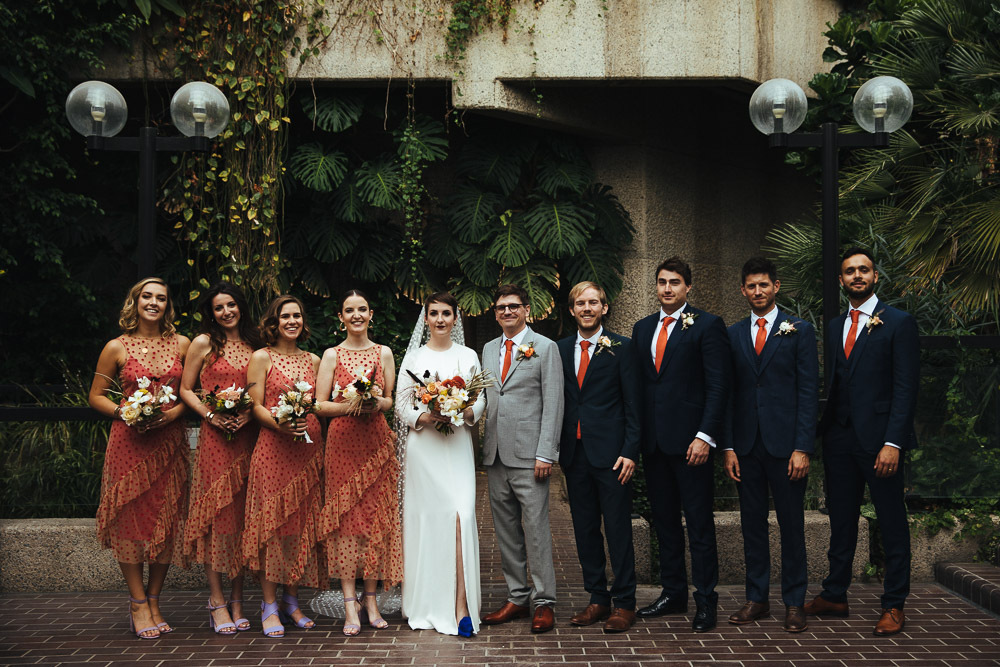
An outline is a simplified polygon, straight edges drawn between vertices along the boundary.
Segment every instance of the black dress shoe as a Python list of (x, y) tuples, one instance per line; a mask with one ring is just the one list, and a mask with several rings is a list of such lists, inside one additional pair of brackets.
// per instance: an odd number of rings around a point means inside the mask
[(715, 607), (712, 607), (699, 605), (692, 623), (692, 630), (695, 632), (705, 632), (715, 628), (717, 624), (717, 616)]
[(636, 613), (637, 616), (644, 618), (649, 618), (672, 614), (683, 614), (687, 613), (687, 599), (672, 598), (666, 593), (662, 593), (657, 599), (647, 606), (639, 609)]

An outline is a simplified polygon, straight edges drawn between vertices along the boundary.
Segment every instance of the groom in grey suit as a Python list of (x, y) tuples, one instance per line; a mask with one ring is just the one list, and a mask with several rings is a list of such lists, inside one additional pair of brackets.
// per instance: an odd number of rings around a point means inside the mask
[[(493, 625), (528, 616), (532, 597), (536, 605), (531, 630), (536, 633), (550, 631), (554, 625), (555, 583), (549, 515), (549, 481), (553, 462), (559, 459), (559, 443), (564, 407), (562, 361), (555, 342), (532, 331), (526, 324), (530, 309), (527, 292), (517, 285), (501, 285), (496, 294), (493, 306), (504, 335), (485, 344), (482, 357), (483, 367), (493, 372), (497, 383), (486, 390), (487, 400), (483, 461), (487, 468), (490, 500), (495, 530), (501, 554), (502, 567), (508, 590), (508, 601), (498, 610), (483, 617), (482, 624)], [(530, 562), (532, 580), (529, 584), (527, 568)]]

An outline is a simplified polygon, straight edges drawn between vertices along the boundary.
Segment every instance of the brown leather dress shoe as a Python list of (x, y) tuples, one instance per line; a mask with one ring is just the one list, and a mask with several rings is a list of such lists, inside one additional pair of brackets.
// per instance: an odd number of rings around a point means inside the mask
[(821, 616), (826, 616), (847, 617), (849, 614), (849, 607), (847, 602), (840, 603), (828, 601), (821, 596), (816, 596), (814, 599), (804, 605), (803, 609), (806, 614)]
[(552, 630), (554, 626), (554, 613), (551, 607), (546, 605), (540, 605), (536, 607), (531, 627), (531, 633), (543, 633)]
[(603, 626), (604, 633), (613, 633), (624, 632), (630, 629), (634, 623), (636, 618), (636, 613), (631, 610), (627, 610), (619, 608), (615, 608)]
[(528, 617), (530, 609), (528, 606), (521, 606), (508, 601), (498, 610), (487, 615), (481, 619), (481, 623), (485, 625), (495, 625), (505, 623), (515, 619)]
[(577, 626), (588, 626), (600, 621), (607, 619), (611, 613), (611, 608), (608, 606), (591, 603), (584, 610), (570, 618), (570, 623)]
[(741, 625), (751, 623), (764, 616), (769, 614), (770, 608), (768, 602), (763, 602), (747, 601), (741, 609), (731, 615), (728, 620), (732, 624)]
[(905, 619), (903, 610), (898, 608), (892, 608), (890, 609), (883, 609), (881, 617), (874, 629), (874, 635), (879, 636), (884, 636), (896, 634), (903, 630), (905, 623)]
[(807, 627), (807, 622), (805, 612), (803, 607), (795, 606), (787, 606), (785, 615), (784, 628), (787, 632), (795, 633), (804, 631)]

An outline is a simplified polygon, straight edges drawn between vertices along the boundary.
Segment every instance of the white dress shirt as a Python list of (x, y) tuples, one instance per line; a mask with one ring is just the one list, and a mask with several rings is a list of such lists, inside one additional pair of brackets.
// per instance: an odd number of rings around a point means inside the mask
[[(667, 333), (668, 341), (680, 319), (682, 314), (686, 308), (687, 302), (680, 308), (671, 313), (665, 313), (661, 307), (659, 313), (659, 318), (657, 326), (654, 330), (650, 348), (652, 358), (655, 363), (657, 340), (665, 318), (670, 317), (675, 319), (667, 327)], [(716, 441), (706, 433), (698, 431), (696, 437), (708, 443), (712, 448), (716, 448)]]
[[(778, 308), (774, 305), (771, 310), (766, 314), (762, 316), (766, 321), (764, 329), (766, 337), (769, 336), (776, 319), (778, 312)], [(759, 328), (757, 322), (761, 317), (751, 311), (750, 320), (750, 326), (751, 346), (754, 347), (756, 343), (757, 332)]]
[(578, 332), (574, 349), (574, 369), (577, 375), (579, 374), (582, 348), (580, 343), (585, 340), (590, 343), (588, 351), (588, 359), (592, 359), (597, 349), (598, 342), (600, 337), (603, 333), (603, 327), (600, 327), (598, 331), (592, 336), (588, 338), (583, 338), (578, 329)]
[[(869, 319), (874, 315), (879, 301), (874, 293), (869, 298), (856, 309), (852, 306), (849, 310), (844, 322), (842, 334), (842, 347), (845, 347), (852, 321), (850, 314), (851, 310), (856, 310), (860, 312), (856, 333), (855, 341), (861, 336), (869, 333), (865, 328)], [(900, 449), (900, 447), (894, 443), (886, 441), (885, 445)]]

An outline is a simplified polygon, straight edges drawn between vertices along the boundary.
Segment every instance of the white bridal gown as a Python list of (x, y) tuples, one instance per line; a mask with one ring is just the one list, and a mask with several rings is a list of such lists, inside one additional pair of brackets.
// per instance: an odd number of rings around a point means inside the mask
[[(474, 631), (479, 632), (481, 597), (478, 533), (475, 512), (476, 491), (475, 462), (470, 427), (454, 426), (451, 435), (443, 435), (431, 426), (414, 429), (418, 415), (428, 409), (422, 405), (414, 410), (411, 391), (414, 383), (407, 370), (422, 378), (426, 370), (443, 380), (460, 374), (467, 380), (480, 368), (477, 355), (472, 349), (453, 343), (449, 350), (438, 352), (424, 346), (408, 356), (400, 370), (397, 388), (397, 413), (409, 426), (404, 465), (403, 530), (404, 577), (402, 600), (402, 611), (412, 629), (434, 629), (443, 634), (458, 635), (455, 616), (456, 580), (456, 517), (461, 528), (464, 577), (469, 611)], [(483, 415), (486, 401), (484, 392), (473, 406), (476, 422)]]

